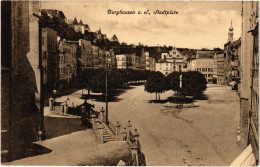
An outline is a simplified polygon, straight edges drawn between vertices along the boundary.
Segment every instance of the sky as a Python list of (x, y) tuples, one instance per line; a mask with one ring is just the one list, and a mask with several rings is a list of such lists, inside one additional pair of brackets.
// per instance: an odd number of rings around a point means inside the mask
[[(41, 1), (42, 9), (55, 9), (63, 11), (67, 19), (73, 19), (76, 17), (79, 22), (80, 18), (84, 24), (88, 24), (91, 31), (96, 31), (101, 28), (102, 33), (108, 35), (106, 36), (110, 39), (115, 33), (120, 42), (124, 42), (137, 45), (139, 42), (145, 45), (152, 46), (162, 45), (171, 46), (175, 46), (179, 48), (189, 48), (198, 49), (205, 48), (212, 49), (215, 47), (223, 48), (228, 39), (228, 33), (231, 22), (234, 29), (234, 40), (238, 39), (241, 35), (241, 1), (221, 1), (217, 2), (211, 1), (204, 2), (178, 1), (163, 1), (159, 2), (151, 1), (100, 1), (96, 2), (90, 1), (78, 1), (74, 2), (70, 1)], [(177, 11), (179, 14), (170, 14), (166, 15), (154, 14), (152, 13), (157, 10), (168, 10)], [(135, 11), (135, 14), (121, 14), (117, 15), (113, 14), (108, 14), (108, 10), (117, 11)], [(148, 10), (151, 14), (149, 15), (143, 12)], [(138, 10), (142, 12), (142, 14), (138, 14)]]

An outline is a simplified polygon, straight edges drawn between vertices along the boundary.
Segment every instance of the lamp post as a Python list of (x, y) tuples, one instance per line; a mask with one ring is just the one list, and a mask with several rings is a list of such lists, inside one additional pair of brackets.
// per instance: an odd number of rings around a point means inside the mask
[(55, 96), (57, 92), (54, 88), (53, 93), (53, 99), (54, 99), (53, 104), (54, 112), (55, 110)]
[(106, 53), (106, 71), (105, 69), (106, 75), (106, 123), (109, 124), (108, 117), (108, 69), (109, 71), (108, 57), (109, 56), (113, 53), (111, 53), (112, 51), (112, 49), (110, 49), (110, 53), (107, 55)]
[(108, 98), (107, 100), (108, 94), (108, 55), (106, 55), (106, 66), (105, 70), (106, 74), (106, 93), (105, 91), (106, 95), (106, 123), (109, 124), (108, 119)]

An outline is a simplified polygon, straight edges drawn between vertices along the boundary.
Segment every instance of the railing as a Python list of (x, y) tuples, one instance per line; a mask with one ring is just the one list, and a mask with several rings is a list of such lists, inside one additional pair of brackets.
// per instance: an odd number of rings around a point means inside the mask
[(252, 129), (252, 135), (254, 138), (256, 142), (257, 146), (258, 149), (259, 147), (259, 137), (257, 129), (255, 125), (256, 125), (254, 120), (252, 116), (250, 116), (250, 125)]
[[(97, 140), (102, 143), (104, 143), (104, 129), (106, 125), (114, 135), (115, 139), (118, 140), (126, 140), (129, 145), (130, 145), (132, 154), (130, 161), (124, 166), (137, 166), (141, 164), (145, 164), (145, 160), (144, 158), (140, 158), (144, 156), (142, 152), (141, 151), (141, 146), (139, 140), (138, 141), (139, 135), (136, 129), (133, 132), (131, 129), (132, 125), (129, 120), (127, 126), (127, 129), (122, 132), (123, 136), (124, 134), (124, 138), (119, 139), (119, 137), (122, 135), (118, 132), (120, 132), (120, 125), (118, 121), (117, 124), (118, 125), (113, 124), (111, 120), (108, 120), (108, 125), (105, 124), (106, 120), (103, 113), (103, 111), (102, 109), (98, 117), (94, 116), (94, 114), (88, 116), (90, 117), (82, 118), (83, 120), (85, 119), (92, 124), (92, 128)], [(82, 112), (86, 112), (84, 110), (86, 109), (82, 108)], [(139, 163), (139, 159), (140, 161), (142, 163)]]
[(113, 122), (108, 119), (109, 124), (108, 125), (108, 126), (114, 135), (116, 135), (116, 126), (112, 123)]
[(132, 146), (135, 141), (136, 143), (136, 141), (133, 135), (131, 130), (129, 130), (128, 143), (129, 141), (130, 146)]
[(100, 140), (100, 138), (99, 140), (100, 136), (98, 128), (98, 124), (96, 120), (97, 119), (93, 119), (95, 120), (94, 124), (92, 121), (92, 128), (94, 132), (95, 136), (98, 142)]
[(131, 158), (125, 165), (126, 166), (137, 166), (136, 157), (135, 153)]

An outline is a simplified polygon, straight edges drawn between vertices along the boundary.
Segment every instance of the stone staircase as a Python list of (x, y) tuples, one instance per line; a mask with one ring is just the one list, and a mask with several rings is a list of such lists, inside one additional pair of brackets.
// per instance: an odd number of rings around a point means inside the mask
[(111, 141), (115, 141), (115, 138), (110, 129), (106, 126), (105, 125), (103, 132), (103, 137), (104, 143), (110, 142)]

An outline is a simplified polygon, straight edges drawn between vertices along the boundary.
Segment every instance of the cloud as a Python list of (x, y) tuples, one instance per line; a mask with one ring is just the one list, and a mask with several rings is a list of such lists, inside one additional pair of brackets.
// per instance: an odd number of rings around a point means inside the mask
[[(231, 19), (234, 29), (234, 38), (237, 39), (241, 36), (241, 16), (240, 14), (241, 2), (187, 2), (181, 2), (177, 1), (173, 2), (107, 2), (42, 2), (44, 8), (58, 9), (63, 11), (67, 18), (73, 19), (72, 18), (76, 17), (89, 25), (91, 30), (95, 31), (101, 27), (103, 33), (107, 34), (108, 37), (112, 37), (115, 33), (121, 42), (138, 44), (140, 42), (149, 45), (174, 45), (178, 47), (199, 48), (205, 47), (209, 48), (218, 47), (222, 48), (227, 41), (228, 28), (229, 28)], [(149, 9), (151, 15), (110, 15), (106, 13), (108, 9), (114, 10), (137, 11), (145, 11)], [(153, 10), (175, 10), (180, 13), (177, 15), (152, 15)]]

